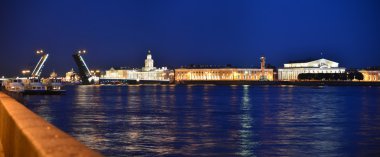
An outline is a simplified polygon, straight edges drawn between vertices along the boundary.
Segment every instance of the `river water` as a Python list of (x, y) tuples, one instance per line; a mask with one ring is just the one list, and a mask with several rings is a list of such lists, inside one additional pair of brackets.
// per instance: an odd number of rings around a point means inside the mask
[(107, 156), (275, 156), (380, 156), (380, 87), (329, 87), (259, 86), (223, 86), (201, 85), (197, 86), (153, 85), (144, 86), (67, 86), (67, 94), (62, 96), (25, 96), (25, 105), (30, 109), (64, 131), (73, 136), (91, 148), (100, 152)]

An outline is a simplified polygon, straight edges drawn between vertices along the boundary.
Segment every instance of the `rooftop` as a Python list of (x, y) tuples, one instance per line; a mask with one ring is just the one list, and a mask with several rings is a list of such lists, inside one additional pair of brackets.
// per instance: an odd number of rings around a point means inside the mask
[(287, 63), (304, 63), (314, 61), (319, 59), (313, 58), (307, 58), (309, 59), (295, 60), (290, 61)]

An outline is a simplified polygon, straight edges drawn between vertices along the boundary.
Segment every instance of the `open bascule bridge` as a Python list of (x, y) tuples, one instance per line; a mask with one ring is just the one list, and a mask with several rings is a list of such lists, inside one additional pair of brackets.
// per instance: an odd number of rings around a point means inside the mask
[(108, 78), (100, 77), (100, 74), (96, 74), (97, 72), (100, 73), (100, 71), (91, 71), (85, 61), (83, 55), (87, 53), (87, 51), (85, 50), (79, 50), (79, 51), (73, 54), (72, 56), (78, 68), (80, 80), (82, 85), (102, 84), (107, 84), (118, 83), (127, 84), (125, 83), (132, 84), (136, 84), (137, 82), (136, 80), (125, 78)]

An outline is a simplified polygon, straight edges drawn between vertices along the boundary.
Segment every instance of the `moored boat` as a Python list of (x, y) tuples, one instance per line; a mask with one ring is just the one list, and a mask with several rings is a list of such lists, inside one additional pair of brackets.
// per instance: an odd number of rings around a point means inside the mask
[(17, 78), (13, 79), (14, 78), (6, 80), (3, 83), (3, 84), (5, 88), (5, 90), (12, 92), (18, 92), (16, 93), (24, 92), (25, 90), (25, 89), (22, 83), (22, 79)]
[(30, 78), (28, 79), (27, 79), (23, 81), (23, 86), (24, 84), (25, 89), (23, 93), (24, 94), (42, 94), (47, 92), (48, 91), (47, 86), (42, 83), (40, 79), (36, 78)]
[(47, 80), (48, 93), (53, 94), (64, 94), (66, 93), (66, 89), (65, 91), (64, 86), (62, 82), (62, 79), (56, 78), (51, 78)]

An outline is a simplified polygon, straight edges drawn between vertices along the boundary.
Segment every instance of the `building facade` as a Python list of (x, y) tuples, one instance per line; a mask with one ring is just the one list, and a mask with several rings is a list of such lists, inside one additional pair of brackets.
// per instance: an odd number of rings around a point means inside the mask
[(149, 49), (147, 56), (145, 60), (145, 66), (140, 69), (129, 69), (123, 68), (119, 69), (111, 68), (112, 69), (106, 71), (106, 73), (103, 77), (102, 79), (120, 79), (131, 80), (135, 80), (139, 81), (139, 80), (160, 81), (170, 81), (170, 78), (173, 78), (174, 75), (172, 71), (167, 69), (167, 67), (158, 68), (154, 67), (154, 61), (152, 57), (151, 51)]
[(207, 81), (259, 81), (262, 77), (263, 75), (268, 81), (273, 81), (273, 69), (264, 69), (264, 73), (263, 74), (261, 69), (247, 68), (178, 68), (180, 69), (175, 69), (175, 79), (177, 82), (190, 80)]
[(65, 78), (63, 80), (64, 82), (75, 83), (79, 83), (81, 79), (80, 78), (79, 74), (76, 73), (73, 68), (68, 72), (67, 71)]
[(197, 68), (191, 67), (193, 68), (183, 68), (175, 69), (175, 81), (177, 82), (193, 80), (198, 81), (273, 81), (274, 75), (274, 70), (265, 68), (266, 63), (265, 62), (265, 57), (260, 57), (260, 68), (234, 68), (230, 67), (216, 68), (205, 67)]
[(128, 70), (123, 68), (117, 69), (116, 69), (112, 67), (111, 69), (107, 70), (106, 71), (105, 76), (104, 74), (103, 78), (112, 79), (122, 79), (120, 78), (127, 79), (128, 77)]
[(363, 74), (363, 81), (369, 81), (373, 82), (376, 81), (380, 81), (380, 70), (360, 70), (359, 72)]
[(325, 59), (321, 59), (312, 61), (304, 62), (296, 62), (288, 63), (284, 64), (284, 68), (282, 68), (278, 69), (278, 80), (283, 81), (291, 81), (298, 80), (298, 75), (304, 73), (345, 73), (346, 68), (339, 67), (339, 63)]
[(135, 69), (137, 70), (129, 70), (128, 73), (128, 79), (139, 80), (169, 80), (169, 76), (171, 71), (166, 68), (167, 67), (164, 67), (150, 71), (142, 71)]
[(142, 69), (142, 71), (146, 72), (151, 71), (156, 69), (154, 66), (154, 60), (152, 58), (151, 52), (152, 51), (148, 50), (147, 58), (145, 60), (145, 65)]

